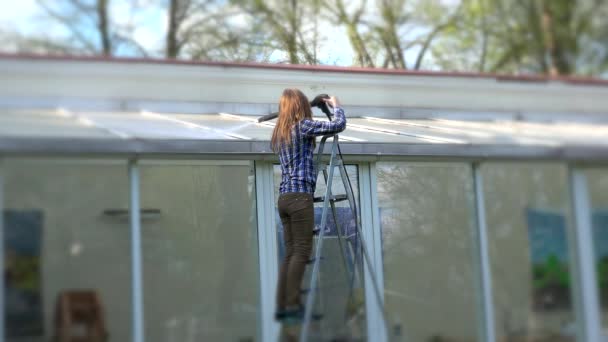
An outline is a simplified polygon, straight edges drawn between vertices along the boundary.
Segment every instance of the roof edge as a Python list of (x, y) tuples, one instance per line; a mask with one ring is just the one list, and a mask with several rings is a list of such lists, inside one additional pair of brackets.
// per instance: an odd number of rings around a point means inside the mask
[(471, 78), (482, 79), (493, 79), (497, 81), (532, 83), (560, 82), (573, 85), (590, 86), (608, 86), (608, 79), (604, 79), (589, 77), (567, 76), (525, 75), (514, 75), (490, 73), (433, 71), (415, 70), (384, 69), (380, 68), (334, 66), (326, 65), (276, 64), (252, 62), (228, 62), (184, 60), (172, 59), (116, 57), (68, 55), (50, 55), (23, 53), (6, 53), (0, 52), (0, 60), (31, 60), (69, 62), (93, 62), (116, 63), (151, 64), (168, 65), (199, 66), (210, 66), (230, 68), (250, 68), (295, 71), (323, 72), (359, 74), (406, 76), (437, 77)]

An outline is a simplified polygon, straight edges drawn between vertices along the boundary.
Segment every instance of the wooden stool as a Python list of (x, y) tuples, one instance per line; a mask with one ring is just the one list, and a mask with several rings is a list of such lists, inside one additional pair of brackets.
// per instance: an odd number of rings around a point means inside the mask
[(100, 298), (97, 292), (93, 290), (71, 290), (60, 293), (57, 298), (55, 318), (55, 335), (54, 340), (58, 342), (105, 342), (108, 338), (108, 334), (106, 329), (103, 309)]

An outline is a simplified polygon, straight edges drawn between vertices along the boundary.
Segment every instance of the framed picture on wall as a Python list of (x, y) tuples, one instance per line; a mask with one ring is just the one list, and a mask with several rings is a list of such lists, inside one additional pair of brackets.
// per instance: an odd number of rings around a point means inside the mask
[(5, 260), (4, 279), (6, 286), (5, 298), (6, 328), (6, 336), (10, 338), (43, 336), (44, 330), (41, 273), (41, 253), (43, 214), (38, 210), (5, 210), (3, 214), (4, 220), (4, 242)]
[[(540, 311), (570, 309), (571, 301), (571, 282), (569, 266), (569, 252), (566, 231), (566, 223), (564, 215), (554, 212), (535, 209), (528, 209), (526, 213), (530, 250), (530, 256), (532, 268), (534, 309)], [(594, 209), (592, 216), (593, 238), (598, 284), (602, 308), (608, 308), (608, 210)]]

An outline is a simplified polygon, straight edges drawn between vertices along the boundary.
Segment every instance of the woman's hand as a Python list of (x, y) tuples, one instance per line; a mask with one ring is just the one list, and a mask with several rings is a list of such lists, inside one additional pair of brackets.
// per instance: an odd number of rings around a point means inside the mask
[(333, 96), (332, 96), (328, 99), (324, 99), (324, 101), (332, 107), (335, 108), (340, 107), (340, 103), (337, 97)]

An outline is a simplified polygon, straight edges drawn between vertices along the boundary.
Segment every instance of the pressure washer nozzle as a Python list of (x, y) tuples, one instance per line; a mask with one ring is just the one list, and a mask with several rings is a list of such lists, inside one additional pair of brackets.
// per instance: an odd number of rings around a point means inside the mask
[(279, 113), (277, 112), (275, 113), (271, 113), (266, 115), (259, 118), (258, 118), (257, 122), (260, 123), (266, 121), (272, 120), (278, 117)]

